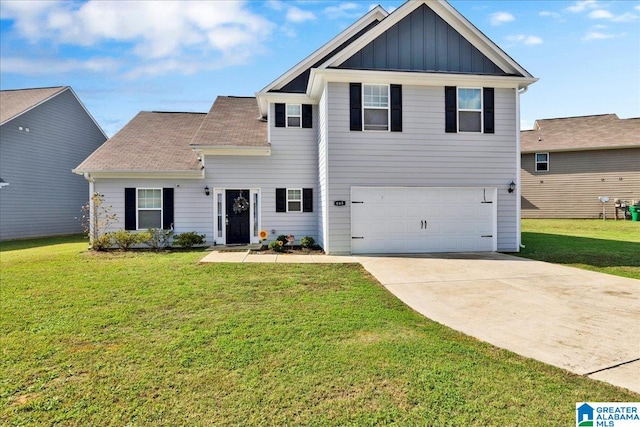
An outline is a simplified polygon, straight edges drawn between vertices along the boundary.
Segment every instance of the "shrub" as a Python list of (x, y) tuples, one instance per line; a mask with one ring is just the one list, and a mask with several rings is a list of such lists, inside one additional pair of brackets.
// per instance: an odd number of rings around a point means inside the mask
[(187, 249), (191, 248), (196, 245), (201, 245), (205, 243), (206, 234), (200, 235), (195, 232), (186, 232), (174, 236), (174, 244)]
[(152, 248), (157, 251), (158, 250), (163, 249), (169, 246), (169, 240), (173, 234), (173, 230), (169, 229), (165, 230), (156, 228), (150, 228), (144, 232), (139, 234), (140, 242), (144, 243)]
[(305, 236), (300, 239), (300, 245), (304, 248), (308, 249), (313, 248), (315, 244), (315, 240), (311, 237), (309, 236)]
[(101, 251), (110, 248), (112, 245), (112, 233), (106, 233), (101, 235), (95, 236), (92, 240), (90, 250)]
[(140, 243), (140, 239), (139, 235), (126, 230), (118, 230), (118, 231), (110, 233), (114, 242), (118, 247), (120, 249), (125, 251), (129, 249), (136, 244)]
[(288, 242), (287, 236), (285, 235), (279, 235), (276, 239), (276, 241), (281, 241), (283, 245), (287, 244)]
[[(275, 240), (270, 242), (269, 245), (269, 249), (270, 249), (277, 252), (282, 252), (284, 247), (284, 244), (279, 238)], [(286, 235), (285, 238), (286, 240)]]

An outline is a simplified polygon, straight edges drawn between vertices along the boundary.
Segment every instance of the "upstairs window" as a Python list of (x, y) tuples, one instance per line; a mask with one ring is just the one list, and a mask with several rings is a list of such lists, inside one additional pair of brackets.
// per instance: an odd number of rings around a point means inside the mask
[(482, 90), (479, 88), (458, 88), (458, 132), (482, 132)]
[(495, 133), (495, 129), (494, 88), (458, 88), (454, 86), (447, 86), (445, 89), (445, 132), (450, 133), (480, 133), (491, 134)]
[(302, 108), (301, 104), (286, 104), (286, 119), (287, 127), (300, 128), (302, 121)]
[(549, 153), (536, 153), (535, 156), (535, 171), (538, 172), (545, 172), (549, 170)]
[(363, 84), (363, 118), (364, 130), (385, 131), (389, 130), (389, 85), (375, 85)]

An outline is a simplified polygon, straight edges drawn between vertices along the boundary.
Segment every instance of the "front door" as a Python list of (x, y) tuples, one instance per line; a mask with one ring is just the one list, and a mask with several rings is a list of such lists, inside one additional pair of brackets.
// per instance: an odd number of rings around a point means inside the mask
[(246, 244), (250, 243), (250, 190), (226, 190), (226, 244)]

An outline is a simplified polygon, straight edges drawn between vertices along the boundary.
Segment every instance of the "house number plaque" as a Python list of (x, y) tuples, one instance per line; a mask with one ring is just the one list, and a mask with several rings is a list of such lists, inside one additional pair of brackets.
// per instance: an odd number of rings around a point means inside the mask
[(335, 202), (334, 200), (334, 205), (337, 206), (344, 206), (346, 205), (346, 201), (342, 200), (336, 200)]

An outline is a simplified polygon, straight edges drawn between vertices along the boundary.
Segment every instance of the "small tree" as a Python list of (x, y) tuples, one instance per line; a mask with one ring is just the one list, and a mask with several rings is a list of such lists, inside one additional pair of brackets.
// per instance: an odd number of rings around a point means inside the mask
[[(116, 214), (111, 212), (112, 206), (104, 206), (104, 196), (96, 192), (91, 195), (89, 202), (82, 207), (82, 215), (79, 219), (83, 228), (84, 234), (90, 239), (90, 248), (94, 248), (94, 243), (98, 242), (102, 232), (106, 229), (113, 223), (118, 221)], [(97, 250), (104, 249), (102, 245), (98, 245)]]

